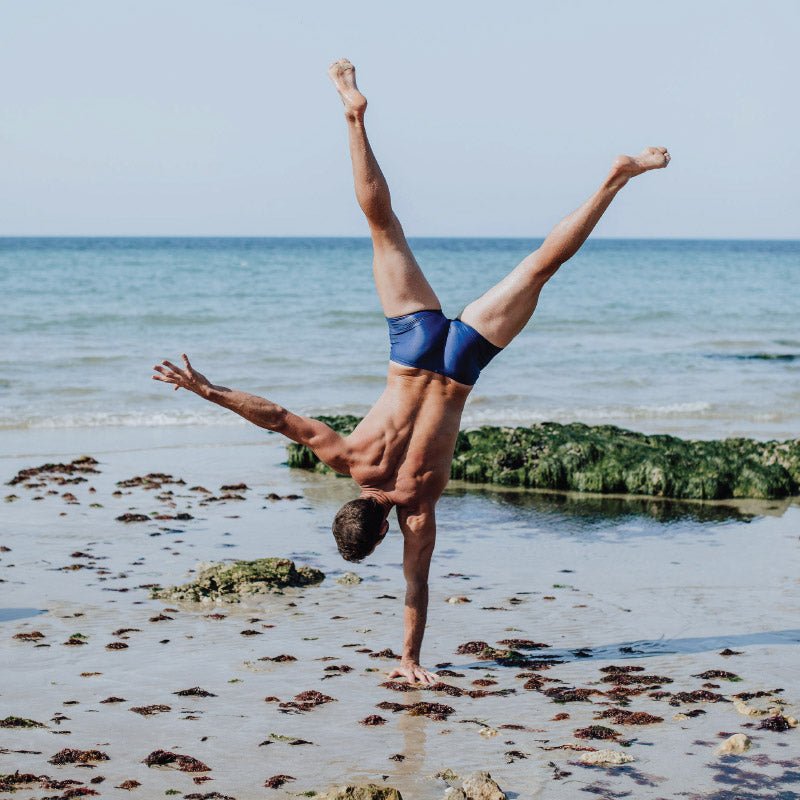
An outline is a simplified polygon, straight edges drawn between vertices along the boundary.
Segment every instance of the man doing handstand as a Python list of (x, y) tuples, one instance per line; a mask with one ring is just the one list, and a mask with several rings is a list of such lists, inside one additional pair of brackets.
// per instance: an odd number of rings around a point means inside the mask
[(457, 319), (445, 318), (440, 303), (416, 261), (392, 207), (389, 189), (367, 139), (364, 123), (367, 101), (356, 86), (355, 69), (348, 60), (339, 60), (328, 71), (344, 103), (357, 200), (369, 223), (374, 251), (373, 271), (377, 290), (389, 327), (390, 357), (385, 391), (350, 435), (343, 437), (321, 421), (295, 414), (266, 399), (212, 384), (192, 367), (185, 354), (183, 369), (166, 360), (154, 368), (153, 378), (193, 392), (236, 413), (255, 424), (309, 447), (327, 465), (357, 482), (361, 495), (340, 508), (332, 525), (339, 552), (347, 561), (359, 561), (373, 552), (389, 530), (387, 516), (394, 506), (404, 541), (403, 565), (406, 582), (402, 660), (392, 676), (430, 684), (438, 679), (419, 665), (427, 613), (429, 568), (436, 536), (435, 507), (449, 479), (451, 462), (465, 402), (482, 369), (519, 334), (534, 313), (542, 286), (577, 252), (621, 188), (635, 175), (666, 166), (671, 158), (665, 148), (651, 146), (637, 156), (619, 156), (598, 190), (578, 209), (559, 223), (536, 249), (495, 286), (465, 308)]

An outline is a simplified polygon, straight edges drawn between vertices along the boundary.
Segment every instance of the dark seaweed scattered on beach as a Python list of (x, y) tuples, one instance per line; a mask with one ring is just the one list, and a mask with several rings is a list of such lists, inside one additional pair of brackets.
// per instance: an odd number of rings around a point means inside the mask
[(705, 680), (714, 679), (720, 679), (735, 682), (741, 681), (740, 677), (734, 673), (722, 670), (713, 669), (691, 676)]
[(759, 729), (774, 731), (779, 732), (784, 732), (793, 728), (794, 727), (785, 716), (777, 713), (776, 715), (770, 716), (762, 720), (759, 725)]
[(582, 739), (593, 739), (604, 740), (615, 739), (619, 737), (620, 733), (610, 728), (599, 725), (592, 725), (585, 728), (575, 730), (573, 735), (577, 738)]
[(264, 788), (278, 789), (288, 782), (296, 780), (293, 776), (282, 774), (278, 774), (267, 779), (264, 784)]
[(456, 654), (461, 655), (478, 655), (487, 650), (491, 650), (492, 649), (488, 643), (483, 641), (471, 641), (459, 645), (456, 650)]
[(498, 641), (498, 644), (512, 649), (541, 649), (550, 648), (549, 644), (534, 641), (527, 639), (506, 639)]
[(725, 648), (724, 650), (720, 651), (719, 655), (722, 656), (727, 657), (739, 655), (742, 655), (742, 651), (735, 651), (729, 648)]
[(150, 753), (143, 761), (148, 767), (159, 766), (174, 766), (179, 770), (185, 772), (205, 772), (210, 771), (210, 767), (201, 761), (190, 756), (176, 753), (159, 749)]
[(111, 704), (115, 703), (126, 702), (124, 698), (113, 696), (112, 696), (100, 701), (100, 703), (105, 704)]
[(99, 462), (90, 456), (82, 456), (68, 463), (47, 463), (37, 467), (27, 468), (19, 471), (14, 478), (7, 482), (7, 485), (13, 486), (28, 481), (32, 478), (37, 478), (53, 481), (60, 484), (71, 482), (77, 482), (77, 480), (67, 481), (58, 477), (62, 475), (87, 474), (99, 474), (99, 470), (95, 468)]
[(687, 703), (706, 702), (713, 703), (725, 701), (725, 697), (707, 690), (701, 689), (688, 692), (680, 692), (673, 694), (669, 702), (670, 706), (678, 706), (682, 703)]
[(335, 698), (326, 695), (316, 690), (307, 690), (296, 695), (292, 701), (287, 701), (279, 703), (279, 708), (286, 711), (307, 712), (318, 706), (331, 702), (335, 702)]
[(360, 724), (367, 726), (380, 726), (386, 724), (387, 720), (379, 715), (374, 714), (368, 716), (362, 720)]
[(584, 688), (562, 687), (552, 687), (541, 692), (557, 703), (582, 702), (591, 702), (590, 697), (600, 693), (596, 690)]
[(413, 716), (425, 716), (433, 720), (446, 720), (450, 714), (455, 713), (455, 709), (447, 705), (436, 703), (419, 702), (407, 706), (407, 712)]
[(614, 724), (623, 725), (648, 725), (663, 722), (663, 718), (658, 716), (652, 715), (646, 712), (634, 712), (621, 708), (610, 708), (595, 712), (595, 719), (610, 719)]
[(132, 779), (128, 779), (119, 784), (115, 788), (129, 791), (137, 788), (142, 785), (139, 781)]
[(109, 761), (108, 755), (98, 750), (84, 750), (65, 748), (57, 753), (49, 759), (49, 763), (56, 765), (71, 764), (88, 764), (94, 762)]
[(196, 686), (191, 688), (177, 691), (172, 693), (178, 696), (209, 697), (216, 697), (217, 695), (213, 693)]
[(39, 631), (33, 631), (29, 632), (23, 632), (15, 634), (13, 638), (17, 640), (28, 641), (36, 641), (45, 638), (44, 634)]
[(129, 512), (127, 512), (115, 518), (118, 521), (126, 523), (143, 522), (150, 521), (150, 519), (147, 515)]
[(602, 678), (602, 682), (615, 684), (619, 686), (639, 685), (656, 686), (672, 683), (673, 679), (667, 676), (651, 675), (645, 675), (637, 673), (627, 672), (613, 672)]
[(137, 707), (131, 707), (129, 710), (143, 716), (151, 716), (159, 713), (163, 713), (171, 711), (171, 707), (163, 704), (152, 704), (152, 705)]

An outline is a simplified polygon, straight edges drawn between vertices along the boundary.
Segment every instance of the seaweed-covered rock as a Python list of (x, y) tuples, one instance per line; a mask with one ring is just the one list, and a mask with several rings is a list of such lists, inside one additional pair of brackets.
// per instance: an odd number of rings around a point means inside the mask
[(402, 800), (402, 796), (399, 791), (391, 787), (382, 787), (375, 784), (368, 784), (364, 785), (350, 785), (333, 788), (327, 792), (317, 795), (317, 800)]
[(239, 602), (243, 596), (268, 593), (290, 587), (300, 587), (319, 583), (326, 577), (322, 571), (306, 566), (296, 567), (292, 560), (281, 558), (264, 558), (251, 561), (239, 561), (228, 564), (216, 564), (201, 570), (193, 581), (180, 586), (152, 589), (151, 594), (153, 598), (202, 602), (209, 602), (217, 600), (228, 602)]
[(623, 493), (697, 499), (718, 499), (734, 497), (774, 498), (796, 493), (800, 479), (800, 441), (782, 443), (735, 439), (720, 441), (690, 441), (664, 435), (650, 436), (611, 426), (592, 427), (578, 423), (566, 425), (544, 423), (528, 428), (484, 428), (462, 435), (453, 464), (452, 476), (466, 480), (512, 485), (602, 493)]
[[(797, 494), (800, 489), (800, 440), (762, 442), (743, 438), (703, 441), (682, 439), (667, 435), (646, 435), (609, 425), (591, 426), (580, 423), (564, 424), (545, 422), (527, 428), (485, 427), (459, 433), (450, 477), (470, 482), (579, 492), (632, 494), (684, 499), (779, 498)], [(324, 472), (329, 471), (307, 447), (289, 444), (289, 465)], [(353, 416), (319, 417), (340, 433), (349, 434), (359, 421)]]
[[(297, 468), (313, 470), (325, 473), (334, 472), (320, 461), (308, 446), (291, 443), (288, 447), (288, 466)], [(329, 416), (324, 415), (316, 417), (342, 435), (350, 435), (360, 421), (358, 417), (351, 415), (339, 415)]]

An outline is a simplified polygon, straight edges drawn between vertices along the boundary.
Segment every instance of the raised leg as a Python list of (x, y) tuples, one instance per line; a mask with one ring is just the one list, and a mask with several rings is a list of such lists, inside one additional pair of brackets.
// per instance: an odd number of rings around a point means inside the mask
[(669, 163), (670, 157), (665, 147), (646, 148), (638, 157), (621, 156), (616, 159), (608, 176), (599, 189), (579, 208), (560, 222), (550, 233), (539, 248), (527, 257), (507, 276), (483, 295), (465, 308), (461, 315), (461, 320), (473, 327), (492, 343), (500, 347), (507, 346), (525, 326), (535, 310), (541, 289), (562, 265), (575, 254), (586, 240), (620, 189), (633, 177), (649, 170), (663, 168)]
[(369, 223), (374, 250), (373, 269), (376, 286), (385, 316), (392, 317), (427, 309), (433, 310), (441, 308), (439, 301), (424, 275), (408, 245), (401, 225), (392, 208), (389, 188), (368, 141), (364, 125), (364, 117), (367, 101), (356, 85), (355, 68), (349, 61), (342, 59), (331, 65), (329, 74), (340, 95), (345, 107), (356, 195), (358, 202)]

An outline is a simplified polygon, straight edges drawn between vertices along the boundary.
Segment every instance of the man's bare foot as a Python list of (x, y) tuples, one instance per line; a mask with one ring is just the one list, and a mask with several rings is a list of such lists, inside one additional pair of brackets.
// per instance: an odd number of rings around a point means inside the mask
[(617, 157), (612, 165), (611, 178), (613, 182), (622, 185), (629, 179), (649, 170), (665, 168), (672, 158), (665, 147), (648, 147), (637, 156), (622, 155)]
[(367, 106), (367, 100), (359, 90), (356, 84), (355, 68), (348, 59), (340, 59), (329, 66), (328, 73), (338, 92), (345, 107), (345, 113), (348, 118), (355, 119), (362, 118)]

